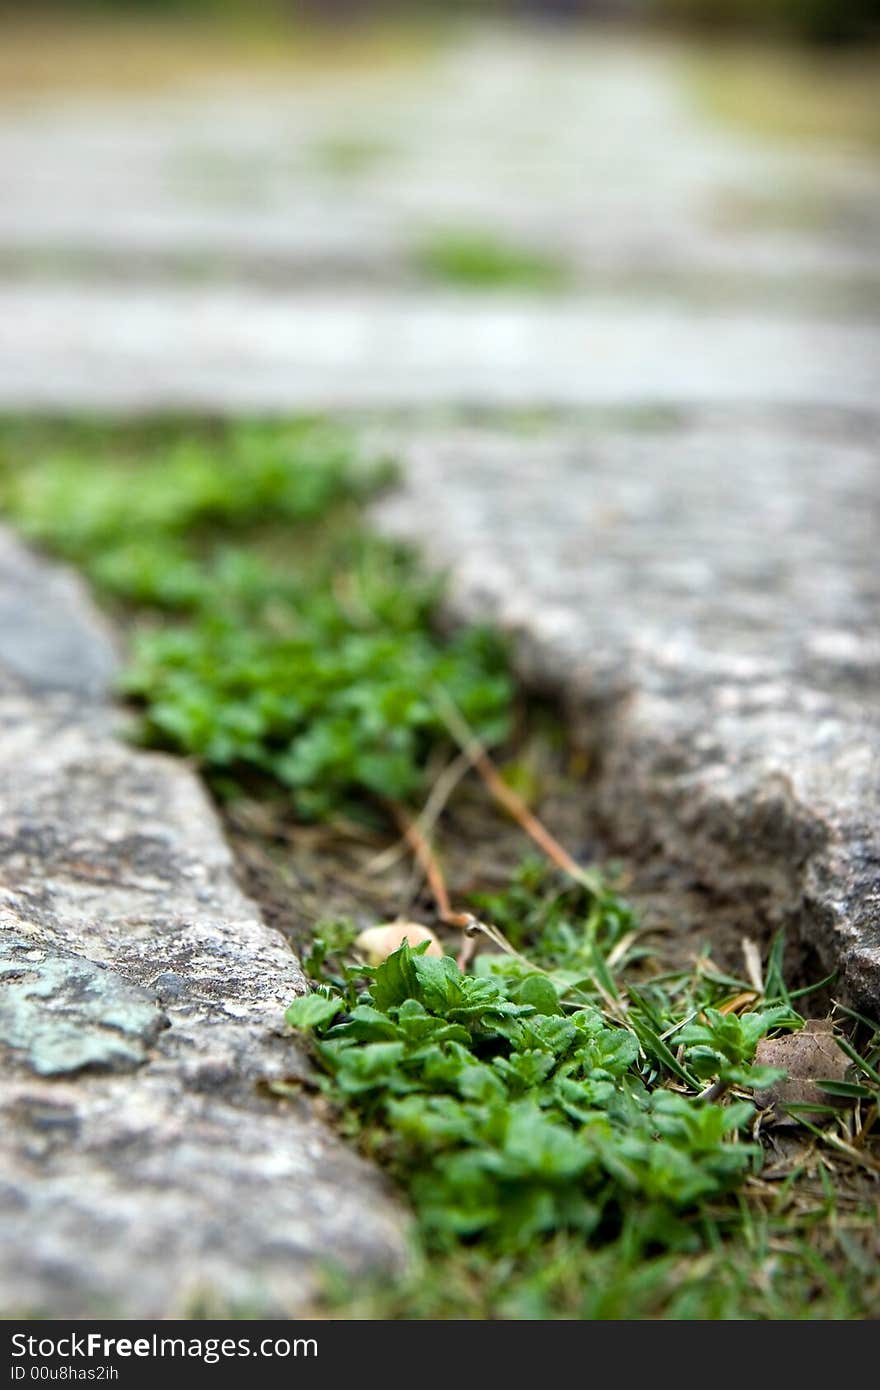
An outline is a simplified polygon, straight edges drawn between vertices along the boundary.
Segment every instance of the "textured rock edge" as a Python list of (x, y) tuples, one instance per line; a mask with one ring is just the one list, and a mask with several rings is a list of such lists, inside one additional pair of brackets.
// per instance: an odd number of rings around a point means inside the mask
[[(238, 888), (219, 823), (192, 769), (183, 761), (135, 750), (120, 740), (105, 688), (114, 666), (110, 637), (76, 577), (33, 556), (13, 537), (0, 530), (0, 569), (7, 594), (16, 587), (28, 602), (9, 606), (0, 629), (0, 921), (3, 933), (4, 1000), (18, 1004), (0, 1052), (0, 1209), (5, 1233), (0, 1258), (0, 1305), (6, 1315), (146, 1317), (192, 1316), (194, 1312), (286, 1317), (306, 1306), (327, 1263), (358, 1273), (399, 1269), (406, 1260), (405, 1220), (381, 1177), (330, 1132), (309, 1097), (308, 1067), (283, 1019), (284, 1007), (307, 987), (294, 953)], [(22, 660), (28, 622), (42, 620), (40, 637)], [(291, 1082), (289, 1099), (272, 1097), (266, 1082)], [(59, 663), (52, 631), (65, 642), (66, 663)]]

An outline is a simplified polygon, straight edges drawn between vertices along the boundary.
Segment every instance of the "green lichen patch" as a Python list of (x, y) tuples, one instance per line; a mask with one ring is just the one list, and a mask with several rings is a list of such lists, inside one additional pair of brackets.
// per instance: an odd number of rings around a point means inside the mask
[(0, 1042), (36, 1074), (44, 1076), (70, 1075), (84, 1070), (123, 1071), (135, 1069), (147, 1060), (150, 1047), (166, 1023), (153, 994), (126, 981), (114, 972), (83, 958), (43, 951), (30, 942), (13, 938), (4, 941), (0, 954)]

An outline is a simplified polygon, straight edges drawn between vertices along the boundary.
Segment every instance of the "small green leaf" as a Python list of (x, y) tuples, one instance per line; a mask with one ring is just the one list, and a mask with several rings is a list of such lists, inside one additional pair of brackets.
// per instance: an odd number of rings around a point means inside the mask
[(519, 1003), (532, 1006), (538, 1015), (560, 1015), (563, 1011), (559, 1003), (559, 997), (551, 981), (544, 975), (533, 974), (526, 977), (516, 989), (513, 996)]
[(858, 1083), (825, 1078), (816, 1080), (815, 1084), (822, 1090), (830, 1094), (846, 1098), (876, 1100), (878, 1091)]
[(285, 1013), (286, 1020), (290, 1026), (304, 1030), (320, 1028), (334, 1018), (344, 1008), (341, 999), (331, 999), (319, 993), (315, 992), (294, 1000)]

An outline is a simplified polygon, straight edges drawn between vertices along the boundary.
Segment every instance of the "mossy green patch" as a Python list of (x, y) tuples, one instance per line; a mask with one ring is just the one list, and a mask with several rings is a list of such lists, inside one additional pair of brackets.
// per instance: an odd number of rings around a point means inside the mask
[(527, 246), (520, 245), (484, 230), (439, 230), (424, 237), (413, 251), (414, 265), (421, 276), (434, 282), (474, 290), (496, 290), (511, 289), (535, 292), (560, 292), (570, 283), (571, 273), (563, 261), (551, 255)]

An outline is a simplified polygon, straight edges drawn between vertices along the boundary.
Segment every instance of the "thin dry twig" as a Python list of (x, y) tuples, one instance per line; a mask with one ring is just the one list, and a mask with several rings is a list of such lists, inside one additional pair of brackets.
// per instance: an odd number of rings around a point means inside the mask
[[(472, 959), (476, 946), (476, 937), (472, 929), (477, 920), (472, 914), (453, 910), (444, 876), (437, 857), (418, 820), (412, 819), (400, 803), (389, 801), (388, 805), (402, 833), (404, 842), (408, 845), (424, 873), (431, 893), (434, 898), (439, 919), (446, 925), (457, 927), (466, 933), (456, 962), (463, 972)], [(483, 926), (484, 930), (500, 945), (503, 941), (500, 934)]]
[[(430, 836), (454, 791), (473, 764), (467, 753), (460, 753), (438, 776), (421, 811), (412, 824), (421, 836), (426, 839)], [(413, 846), (404, 832), (397, 842), (371, 859), (365, 867), (366, 874), (379, 875), (387, 871), (410, 851)]]
[(405, 809), (399, 802), (389, 799), (387, 803), (391, 812), (401, 831), (404, 840), (411, 850), (417, 862), (424, 873), (430, 890), (437, 906), (438, 914), (443, 921), (447, 921), (453, 914), (445, 879), (436, 856), (428, 840), (415, 820), (411, 818)]
[(484, 746), (472, 730), (447, 692), (440, 687), (435, 687), (434, 694), (439, 712), (451, 734), (482, 779), (493, 797), (550, 859), (552, 863), (578, 882), (593, 886), (585, 870), (581, 867), (529, 809), (519, 795), (505, 783), (492, 762)]

